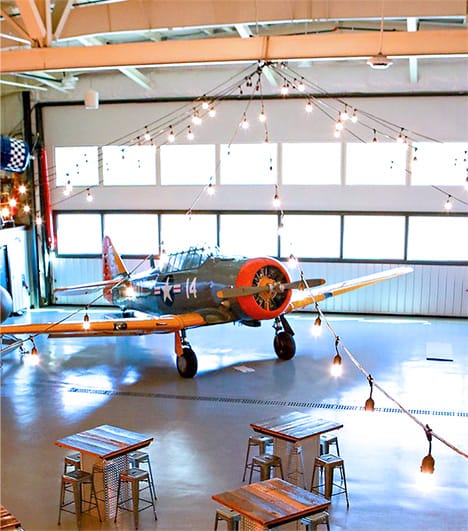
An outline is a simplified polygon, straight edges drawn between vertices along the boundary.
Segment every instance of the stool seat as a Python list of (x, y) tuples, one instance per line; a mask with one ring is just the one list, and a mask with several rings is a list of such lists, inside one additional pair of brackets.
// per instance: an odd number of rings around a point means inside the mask
[[(79, 469), (77, 469), (62, 475), (59, 512), (58, 525), (61, 525), (61, 517), (62, 511), (71, 513), (76, 515), (77, 528), (80, 529), (81, 523), (81, 517), (84, 512), (89, 512), (94, 508), (97, 510), (99, 521), (102, 521), (96, 496), (92, 474)], [(90, 500), (84, 502), (88, 504), (88, 509), (83, 510), (82, 487), (85, 484), (90, 484)], [(73, 493), (73, 500), (66, 501), (66, 493)], [(74, 506), (73, 510), (65, 508), (73, 504)], [(94, 503), (92, 500), (94, 496)]]
[(254, 447), (258, 448), (258, 453), (259, 455), (267, 453), (266, 449), (268, 445), (273, 445), (273, 437), (258, 434), (249, 436), (244, 468), (242, 481), (246, 481), (245, 480), (247, 469), (251, 469), (251, 461), (249, 461), (251, 450)]
[(152, 487), (152, 491), (154, 495), (154, 499), (157, 499), (154, 479), (153, 476), (150, 457), (148, 453), (141, 451), (135, 451), (128, 454), (129, 464), (131, 468), (140, 468), (140, 465), (144, 464), (148, 466), (149, 477)]
[(305, 531), (312, 531), (316, 530), (319, 525), (323, 524), (327, 526), (327, 530), (330, 531), (329, 520), (329, 513), (326, 511), (322, 511), (308, 516), (301, 519), (301, 524), (305, 526)]
[(216, 512), (215, 520), (214, 531), (217, 531), (219, 521), (223, 520), (226, 521), (227, 531), (239, 531), (239, 524), (241, 519), (241, 515), (235, 511), (224, 507), (219, 507)]
[[(346, 496), (347, 507), (349, 508), (349, 503), (344, 465), (344, 462), (342, 458), (333, 454), (324, 454), (315, 458), (313, 471), (310, 490), (313, 491), (319, 492), (321, 487), (324, 487), (324, 496), (330, 500), (332, 495), (345, 494)], [(317, 470), (321, 471), (324, 470), (325, 480), (325, 484), (315, 485), (315, 475)], [(341, 484), (333, 483), (333, 477), (335, 468), (339, 469), (341, 476)], [(337, 492), (333, 492), (333, 487), (337, 487)]]
[[(119, 477), (117, 493), (117, 501), (114, 519), (114, 523), (116, 522), (119, 509), (133, 512), (135, 529), (138, 529), (139, 519), (139, 512), (148, 508), (152, 507), (155, 521), (157, 518), (154, 502), (154, 494), (148, 471), (138, 468), (131, 468), (120, 473)], [(128, 498), (120, 500), (122, 483), (129, 483), (131, 486), (131, 496)], [(140, 493), (148, 488), (150, 492), (150, 499), (142, 498)], [(144, 482), (148, 485), (140, 489), (140, 482)], [(131, 507), (127, 509), (126, 504), (131, 501)], [(144, 506), (140, 507), (140, 502), (143, 502)]]
[(263, 480), (270, 479), (271, 471), (275, 468), (279, 468), (281, 477), (283, 480), (284, 478), (281, 457), (271, 454), (262, 454), (254, 457), (252, 459), (250, 470), (249, 485), (252, 481), (252, 475), (254, 470), (259, 471), (260, 473), (260, 479)]

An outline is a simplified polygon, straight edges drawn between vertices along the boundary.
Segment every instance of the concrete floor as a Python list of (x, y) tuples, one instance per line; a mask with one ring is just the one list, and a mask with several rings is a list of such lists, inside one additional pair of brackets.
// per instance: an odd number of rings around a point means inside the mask
[[(312, 314), (297, 314), (289, 319), (296, 333), (297, 353), (293, 361), (278, 361), (272, 349), (273, 330), (267, 322), (258, 330), (228, 324), (190, 331), (188, 337), (199, 358), (199, 374), (192, 380), (180, 379), (175, 368), (172, 335), (124, 338), (56, 339), (37, 338), (41, 364), (32, 367), (29, 355), (21, 360), (18, 352), (7, 354), (3, 360), (1, 416), (1, 502), (19, 517), (27, 531), (75, 529), (74, 516), (64, 514), (60, 528), (57, 523), (59, 489), (63, 458), (67, 451), (54, 445), (56, 439), (102, 424), (110, 424), (153, 435), (156, 441), (148, 448), (156, 474), (158, 520), (155, 524), (150, 510), (140, 512), (140, 528), (163, 531), (212, 530), (216, 505), (211, 499), (211, 494), (240, 487), (247, 440), (251, 432), (249, 423), (294, 410), (310, 411), (320, 417), (344, 423), (338, 437), (348, 479), (350, 507), (347, 511), (344, 496), (333, 497), (331, 512), (331, 530), (387, 531), (416, 530), (468, 530), (468, 460), (434, 438), (432, 451), (435, 461), (434, 483), (429, 491), (419, 486), (421, 460), (429, 448), (424, 431), (378, 390), (373, 394), (378, 411), (371, 413), (361, 410), (369, 393), (369, 383), (344, 354), (344, 375), (337, 380), (329, 376), (329, 366), (334, 354), (334, 337), (326, 328), (318, 339), (311, 335)], [(329, 322), (344, 344), (375, 379), (391, 395), (447, 441), (467, 453), (468, 449), (468, 326), (466, 320), (329, 315)], [(82, 529), (133, 529), (130, 514), (122, 514), (116, 524), (86, 516)], [(12, 320), (59, 320), (71, 310), (39, 311)], [(428, 358), (451, 359), (439, 362)]]

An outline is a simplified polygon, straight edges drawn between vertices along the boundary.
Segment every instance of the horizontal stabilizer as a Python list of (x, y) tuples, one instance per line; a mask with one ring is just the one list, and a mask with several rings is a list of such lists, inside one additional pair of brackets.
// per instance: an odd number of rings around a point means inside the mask
[(54, 289), (54, 293), (70, 295), (84, 295), (98, 291), (107, 288), (113, 288), (119, 284), (123, 284), (122, 279), (117, 278), (110, 280), (104, 280), (91, 283), (73, 286), (63, 287), (59, 287)]

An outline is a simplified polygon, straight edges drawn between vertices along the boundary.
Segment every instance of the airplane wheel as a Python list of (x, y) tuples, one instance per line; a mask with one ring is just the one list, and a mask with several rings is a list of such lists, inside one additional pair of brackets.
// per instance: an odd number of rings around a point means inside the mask
[(198, 365), (196, 356), (193, 350), (189, 347), (183, 347), (183, 353), (181, 356), (177, 356), (177, 369), (181, 377), (186, 378), (193, 378), (197, 372)]
[(274, 342), (274, 348), (275, 352), (279, 359), (288, 360), (294, 357), (296, 350), (295, 341), (292, 335), (284, 331), (282, 331), (275, 335)]

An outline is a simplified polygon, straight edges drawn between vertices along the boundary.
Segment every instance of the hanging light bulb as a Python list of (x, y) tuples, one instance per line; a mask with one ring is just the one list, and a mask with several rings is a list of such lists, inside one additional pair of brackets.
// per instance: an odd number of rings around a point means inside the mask
[(334, 357), (333, 360), (331, 368), (331, 375), (335, 377), (338, 377), (342, 375), (342, 360), (338, 350), (339, 339), (338, 335), (336, 338), (335, 345), (335, 350), (336, 352)]
[(187, 137), (188, 140), (191, 141), (195, 139), (194, 135), (190, 126), (188, 126)]
[(11, 208), (15, 208), (17, 205), (17, 200), (13, 197), (9, 199), (8, 203), (10, 207)]
[(291, 253), (288, 259), (288, 266), (291, 268), (295, 268), (298, 266), (298, 262), (296, 258), (293, 253)]
[(373, 132), (373, 136), (372, 143), (377, 143), (378, 141), (376, 134), (376, 130), (374, 128)]
[(87, 190), (87, 196), (86, 198), (87, 202), (91, 202), (93, 201), (93, 197), (89, 188)]
[(425, 428), (424, 428), (427, 439), (429, 443), (429, 447), (428, 454), (423, 458), (420, 469), (422, 473), (429, 474), (434, 474), (434, 469), (435, 461), (431, 454), (432, 444), (432, 431), (430, 427), (426, 424)]
[(216, 115), (216, 110), (214, 106), (213, 105), (209, 107), (208, 113), (209, 117), (214, 118)]
[(335, 130), (340, 131), (342, 131), (344, 129), (344, 125), (341, 119), (341, 116), (339, 116), (335, 124)]
[(250, 124), (249, 123), (246, 116), (246, 113), (244, 113), (243, 116), (241, 123), (241, 125), (240, 123), (242, 129), (246, 130), (248, 129)]
[(302, 77), (297, 86), (298, 91), (300, 92), (304, 92), (305, 90), (304, 78)]
[(86, 312), (84, 316), (83, 323), (83, 329), (85, 330), (89, 330), (90, 328), (90, 319), (88, 313)]
[(170, 127), (167, 139), (168, 139), (168, 142), (173, 143), (175, 140), (175, 135), (173, 131), (172, 126), (170, 126)]
[(288, 95), (289, 91), (289, 84), (285, 82), (284, 82), (280, 90), (282, 95), (284, 96)]
[(450, 211), (452, 209), (453, 205), (451, 199), (451, 195), (448, 195), (447, 199), (445, 203), (444, 207), (446, 211)]
[(150, 141), (151, 139), (151, 135), (148, 130), (148, 128), (149, 127), (145, 126), (145, 130), (144, 137), (145, 141)]
[(341, 136), (341, 131), (336, 129), (335, 129), (334, 133), (334, 137), (336, 138), (340, 138)]
[(358, 120), (357, 112), (356, 109), (353, 109), (353, 112), (350, 119), (352, 123), (356, 123)]
[(402, 127), (400, 131), (400, 132), (396, 140), (398, 144), (399, 143), (405, 143), (405, 140), (406, 138), (403, 133), (404, 133), (404, 129)]
[(161, 249), (159, 255), (159, 259), (158, 257), (160, 267), (162, 267), (167, 263), (168, 259), (167, 253), (166, 252), (163, 246), (163, 242), (161, 242)]
[(71, 193), (73, 188), (70, 180), (67, 181), (64, 191), (63, 190), (63, 194), (66, 196), (69, 196)]
[(261, 111), (258, 117), (259, 121), (262, 123), (264, 123), (265, 122), (267, 118), (265, 112), (263, 104), (262, 103)]
[(349, 106), (345, 105), (345, 109), (340, 113), (340, 117), (343, 122), (348, 120), (350, 118), (349, 115), (348, 111), (348, 107)]
[(313, 110), (313, 105), (311, 99), (309, 99), (306, 104), (305, 107), (305, 109), (307, 113), (311, 113)]
[(209, 196), (213, 196), (215, 193), (215, 188), (212, 182), (210, 182), (207, 188), (207, 193)]
[(278, 209), (279, 208), (281, 204), (281, 200), (280, 199), (278, 185), (275, 185), (275, 192), (272, 203), (274, 208)]
[(26, 213), (29, 213), (30, 211), (30, 206), (29, 204), (25, 204), (23, 207), (23, 211)]
[(209, 107), (209, 102), (207, 100), (203, 100), (202, 104), (202, 108), (203, 110), (207, 110)]
[(192, 117), (192, 123), (195, 125), (199, 125), (202, 123), (202, 119), (196, 109), (195, 108)]
[(269, 138), (268, 131), (266, 131), (265, 134), (264, 143), (267, 144), (269, 143)]
[(26, 186), (23, 184), (21, 184), (18, 189), (18, 190), (20, 194), (25, 194), (27, 190)]
[(320, 315), (318, 315), (315, 320), (312, 329), (312, 334), (314, 337), (318, 337), (321, 335), (322, 331), (321, 320)]
[(369, 374), (367, 378), (370, 386), (370, 395), (368, 399), (366, 400), (365, 405), (365, 410), (368, 411), (374, 411), (375, 409), (375, 405), (374, 401), (372, 397), (373, 387), (373, 379), (370, 374)]

